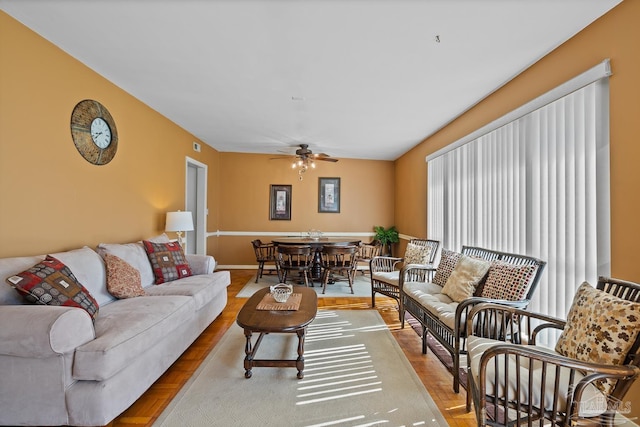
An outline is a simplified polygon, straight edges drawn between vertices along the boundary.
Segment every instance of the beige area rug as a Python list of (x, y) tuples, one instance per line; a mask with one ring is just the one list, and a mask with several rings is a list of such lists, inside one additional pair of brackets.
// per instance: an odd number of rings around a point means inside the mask
[[(347, 279), (341, 279), (333, 284), (327, 284), (326, 290), (325, 294), (322, 294), (322, 285), (316, 281), (312, 285), (319, 297), (371, 297), (371, 283), (369, 274), (363, 275), (358, 271), (353, 285), (354, 291), (352, 295)], [(247, 298), (260, 289), (264, 287), (279, 283), (277, 274), (264, 274), (262, 278), (255, 284), (255, 276), (252, 277), (236, 296), (242, 298)], [(288, 279), (287, 283), (296, 283)]]
[[(251, 379), (245, 379), (243, 365), (245, 340), (242, 329), (235, 324), (228, 330), (197, 371), (155, 423), (155, 427), (192, 426), (386, 426), (447, 426), (446, 422), (377, 311), (373, 310), (320, 310), (314, 322), (309, 326), (306, 340), (304, 378), (298, 381), (296, 368), (277, 368), (263, 367), (253, 368)], [(255, 358), (295, 358), (297, 342), (296, 334), (270, 334), (265, 336)]]

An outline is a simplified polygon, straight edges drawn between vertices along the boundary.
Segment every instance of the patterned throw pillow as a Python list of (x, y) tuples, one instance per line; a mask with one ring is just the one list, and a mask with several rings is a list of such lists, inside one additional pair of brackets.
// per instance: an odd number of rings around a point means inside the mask
[(48, 254), (45, 259), (27, 270), (7, 278), (7, 282), (13, 287), (29, 302), (43, 305), (75, 307), (84, 309), (94, 320), (98, 314), (99, 306), (97, 302), (89, 292), (76, 278), (66, 265)]
[[(555, 348), (558, 353), (571, 358), (588, 362), (614, 365), (623, 363), (639, 332), (640, 304), (635, 302), (628, 301), (594, 288), (589, 283), (584, 282), (577, 291), (567, 317), (567, 321)], [(606, 394), (610, 392), (615, 383), (609, 380), (596, 385)]]
[(486, 281), (482, 290), (481, 296), (486, 298), (515, 301), (523, 300), (529, 287), (531, 280), (534, 275), (537, 268), (535, 265), (516, 265), (495, 259), (490, 267)]
[(487, 273), (491, 265), (491, 262), (480, 259), (462, 255), (460, 259), (453, 270), (441, 292), (450, 297), (453, 301), (460, 302), (473, 296), (477, 286)]
[(184, 277), (192, 276), (192, 273), (181, 246), (178, 242), (156, 243), (144, 240), (143, 243), (153, 270), (155, 277), (155, 283), (160, 284), (178, 279)]
[(448, 279), (460, 258), (462, 254), (445, 249), (442, 249), (441, 254), (441, 258), (434, 277), (433, 283), (442, 287), (445, 285)]
[(107, 252), (104, 256), (106, 266), (107, 286), (108, 292), (118, 299), (129, 298), (146, 295), (142, 285), (140, 272), (124, 260)]
[(430, 257), (431, 253), (431, 247), (427, 246), (419, 245), (409, 242), (406, 249), (404, 259), (404, 264), (429, 264)]

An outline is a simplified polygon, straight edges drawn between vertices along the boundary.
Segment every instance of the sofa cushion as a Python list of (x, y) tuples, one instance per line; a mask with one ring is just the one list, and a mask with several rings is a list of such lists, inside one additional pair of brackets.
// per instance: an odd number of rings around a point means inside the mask
[(404, 264), (429, 264), (431, 252), (431, 246), (418, 245), (414, 243), (409, 242), (406, 249), (404, 259)]
[(155, 278), (155, 283), (159, 284), (175, 280), (181, 278), (191, 276), (192, 274), (190, 267), (185, 257), (182, 247), (178, 242), (158, 243), (154, 243), (150, 241), (142, 241), (148, 256)]
[(216, 272), (216, 273), (191, 276), (148, 288), (146, 291), (149, 296), (162, 296), (177, 295), (190, 296), (194, 298), (196, 310), (198, 310), (209, 303), (219, 292), (226, 292), (226, 288), (230, 282), (229, 271)]
[(459, 260), (448, 279), (445, 285), (442, 289), (442, 292), (450, 297), (455, 301), (460, 302), (473, 296), (477, 286), (487, 273), (491, 265), (491, 262), (462, 255)]
[(24, 271), (7, 278), (7, 282), (13, 287), (29, 302), (45, 305), (75, 307), (84, 309), (94, 320), (100, 309), (98, 303), (82, 284), (78, 281), (67, 265), (48, 254), (44, 260)]
[[(510, 398), (514, 399), (519, 386), (521, 401), (538, 406), (542, 403), (542, 362), (534, 360), (531, 365), (529, 357), (520, 357), (518, 362), (515, 355), (508, 355), (505, 366), (505, 355), (498, 355), (498, 396), (504, 396), (506, 386)], [(481, 356), (489, 349), (498, 345), (504, 345), (506, 342), (485, 338), (470, 336), (467, 341), (468, 356), (472, 375), (475, 383), (479, 385), (479, 375)], [(605, 396), (595, 387), (590, 384), (584, 391), (579, 411), (579, 415), (583, 417), (596, 416), (604, 412), (607, 407)], [(554, 401), (553, 388), (556, 378), (556, 371), (554, 367), (548, 366), (545, 381), (547, 391), (544, 395), (544, 403), (547, 410), (552, 410)], [(570, 369), (562, 368), (558, 379), (560, 394), (556, 408), (566, 408)], [(486, 373), (486, 390), (488, 395), (496, 395), (496, 365), (493, 360), (487, 364)], [(526, 395), (529, 382), (529, 372), (532, 375), (535, 393), (532, 398)], [(558, 355), (555, 351), (546, 347), (537, 345), (531, 347), (546, 353)], [(574, 382), (580, 381), (585, 376), (576, 371)], [(509, 383), (505, 382), (505, 369), (509, 372)], [(520, 369), (520, 382), (516, 374), (516, 369)]]
[[(567, 321), (555, 348), (557, 352), (568, 357), (587, 362), (615, 365), (624, 363), (626, 355), (630, 350), (640, 330), (638, 326), (640, 318), (640, 304), (620, 298), (592, 287), (589, 283), (584, 282), (579, 288), (575, 295), (567, 317)], [(608, 381), (599, 385), (602, 391), (608, 394), (616, 382)]]
[(96, 339), (77, 348), (73, 366), (73, 378), (79, 380), (91, 380), (100, 381), (110, 378), (134, 360), (140, 357), (165, 336), (185, 322), (192, 321), (194, 310), (194, 298), (186, 296), (144, 296), (146, 297), (124, 299), (104, 307), (94, 324)]
[(146, 295), (141, 283), (141, 280), (139, 271), (117, 256), (107, 253), (104, 258), (106, 266), (107, 276), (107, 289), (112, 295), (119, 299), (129, 298)]
[[(455, 324), (455, 315), (456, 309), (459, 303), (453, 300), (447, 295), (441, 292), (443, 288), (432, 283), (416, 282), (405, 282), (403, 289), (403, 293), (418, 303), (422, 308), (430, 313), (453, 331)], [(466, 318), (464, 313), (459, 324), (463, 327)]]
[(499, 260), (494, 260), (488, 272), (487, 278), (482, 289), (481, 296), (486, 298), (515, 301), (522, 300), (525, 296), (535, 274), (537, 267), (533, 265), (515, 265)]
[(433, 283), (442, 287), (445, 285), (448, 279), (460, 258), (462, 254), (445, 249), (442, 249), (440, 261), (433, 279)]

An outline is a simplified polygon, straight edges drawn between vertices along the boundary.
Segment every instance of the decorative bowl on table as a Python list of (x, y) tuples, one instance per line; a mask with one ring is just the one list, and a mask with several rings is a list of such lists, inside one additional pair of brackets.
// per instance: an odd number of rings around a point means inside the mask
[(309, 239), (317, 241), (318, 239), (319, 241), (323, 234), (320, 230), (312, 229), (307, 232), (307, 234)]
[(287, 284), (281, 283), (276, 285), (270, 286), (270, 292), (276, 302), (282, 303), (286, 302), (292, 293), (293, 291), (293, 286)]

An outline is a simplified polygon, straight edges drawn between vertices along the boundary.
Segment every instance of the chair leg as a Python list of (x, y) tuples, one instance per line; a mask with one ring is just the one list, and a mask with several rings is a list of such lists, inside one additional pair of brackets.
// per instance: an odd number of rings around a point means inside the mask
[(427, 333), (428, 333), (427, 329), (426, 329), (423, 324), (422, 329), (422, 354), (427, 354)]
[(460, 363), (459, 351), (452, 355), (453, 361), (453, 389), (455, 393), (459, 393), (459, 389), (460, 383), (459, 379)]
[(322, 276), (321, 274), (322, 280), (322, 294), (325, 294), (327, 282), (328, 282), (329, 274), (329, 270), (327, 269), (326, 268), (323, 272)]
[(258, 279), (261, 278), (262, 278), (263, 272), (264, 262), (259, 262), (258, 269), (258, 273), (257, 271), (255, 283), (258, 283)]
[(351, 292), (351, 294), (354, 294), (353, 284), (354, 280), (354, 273), (356, 272), (355, 270), (349, 271), (348, 269), (347, 274), (348, 280)]
[(466, 411), (467, 413), (471, 411), (472, 390), (471, 389), (472, 385), (471, 384), (471, 370), (469, 365), (468, 364), (467, 371), (467, 381), (466, 406)]
[(375, 308), (375, 293), (376, 293), (372, 282), (371, 290), (372, 290), (371, 298), (372, 300), (372, 308)]
[(307, 270), (303, 270), (303, 274), (305, 286), (308, 288), (309, 286), (309, 281), (308, 272)]

